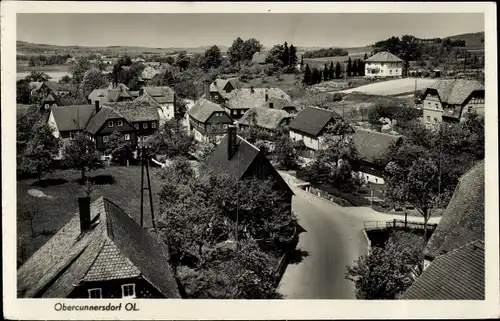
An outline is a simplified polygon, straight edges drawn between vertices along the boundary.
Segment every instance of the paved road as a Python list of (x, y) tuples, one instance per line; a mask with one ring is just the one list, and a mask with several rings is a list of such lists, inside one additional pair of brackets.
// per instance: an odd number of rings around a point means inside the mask
[[(280, 284), (280, 291), (288, 299), (355, 299), (353, 283), (345, 279), (346, 266), (350, 264), (360, 256), (367, 253), (367, 241), (362, 231), (365, 221), (390, 221), (395, 218), (401, 219), (401, 216), (380, 213), (365, 207), (341, 207), (296, 187), (291, 186), (295, 194), (292, 205), (294, 211), (298, 216), (300, 224), (306, 231), (301, 234), (298, 246), (299, 250), (306, 251), (308, 255), (304, 257), (300, 263), (293, 263), (288, 265)], [(411, 221), (421, 221), (420, 217), (412, 217)], [(431, 222), (439, 222), (440, 218), (431, 218)], [(291, 177), (281, 173), (288, 182)]]

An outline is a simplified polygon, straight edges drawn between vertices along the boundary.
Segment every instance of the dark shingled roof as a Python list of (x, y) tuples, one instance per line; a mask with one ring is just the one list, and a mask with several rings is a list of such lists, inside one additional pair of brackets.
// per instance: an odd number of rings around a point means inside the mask
[(200, 98), (189, 110), (188, 113), (190, 117), (200, 122), (205, 123), (210, 117), (214, 112), (226, 112), (219, 104), (216, 104), (204, 98)]
[(373, 55), (373, 56), (365, 60), (367, 62), (402, 62), (404, 61), (393, 54), (389, 52), (380, 52)]
[(150, 103), (146, 101), (136, 101), (134, 102), (130, 101), (128, 102), (124, 102), (108, 103), (102, 106), (108, 106), (112, 108), (124, 117), (127, 121), (131, 122), (150, 121), (155, 121), (159, 120), (158, 108)]
[(485, 277), (484, 241), (475, 241), (454, 250), (446, 254), (437, 257), (407, 290), (403, 295), (403, 299), (413, 300), (484, 300), (485, 296)]
[(453, 250), (463, 245), (475, 240), (484, 240), (484, 212), (485, 192), (484, 161), (481, 161), (461, 177), (453, 195), (441, 220), (431, 237), (424, 251), (427, 258), (431, 259), (445, 253)]
[(266, 108), (264, 107), (254, 107), (245, 112), (245, 113), (239, 121), (238, 123), (243, 125), (254, 126), (272, 130), (276, 129), (285, 119), (291, 118), (291, 116), (286, 112), (282, 110)]
[(266, 94), (268, 95), (268, 99), (273, 99), (273, 101), (282, 100), (283, 104), (287, 104), (291, 102), (290, 96), (283, 91), (279, 88), (253, 88), (253, 93), (251, 88), (240, 88), (232, 91), (225, 96), (228, 100), (227, 104), (227, 108), (232, 109), (248, 109), (262, 106), (266, 101)]
[(107, 101), (110, 102), (117, 102), (119, 98), (126, 98), (130, 100), (134, 99), (133, 98), (128, 92), (123, 90), (117, 89), (111, 89), (113, 90), (108, 90), (107, 97)]
[(237, 136), (237, 148), (230, 160), (228, 160), (227, 153), (228, 136), (227, 133), (204, 163), (206, 166), (215, 172), (220, 171), (227, 173), (228, 175), (237, 179), (241, 179), (243, 177), (247, 170), (260, 153), (259, 149), (238, 135)]
[(307, 107), (299, 112), (290, 125), (290, 129), (308, 134), (312, 136), (317, 137), (321, 132), (329, 123), (332, 120), (339, 119), (342, 117), (335, 112), (320, 108), (314, 107)]
[(174, 101), (174, 91), (169, 87), (165, 86), (159, 87), (161, 86), (149, 86), (143, 88), (145, 92), (146, 93), (150, 95), (157, 103), (162, 104), (169, 103), (173, 103)]
[(99, 112), (92, 117), (87, 126), (86, 129), (89, 133), (94, 134), (102, 127), (107, 120), (112, 119), (116, 119), (123, 118), (125, 117), (112, 108), (107, 106), (102, 106), (104, 107), (100, 108)]
[(80, 105), (76, 106), (61, 106), (50, 108), (53, 115), (57, 125), (59, 131), (74, 131), (81, 130), (85, 129), (95, 110), (93, 105)]
[(18, 297), (23, 298), (39, 297), (44, 298), (64, 298), (69, 296), (78, 283), (88, 281), (100, 281), (139, 276), (143, 277), (167, 298), (181, 298), (169, 264), (169, 256), (165, 245), (161, 244), (140, 227), (130, 216), (109, 200), (102, 197), (91, 204), (91, 219), (93, 223), (93, 228), (83, 234), (80, 233), (79, 214), (77, 214), (30, 258), (25, 264), (18, 269), (17, 278)]
[(439, 80), (433, 85), (427, 88), (429, 89), (433, 89), (437, 91), (440, 98), (441, 102), (454, 105), (454, 104), (459, 105), (463, 104), (465, 100), (469, 97), (472, 92), (478, 90), (484, 90), (484, 86), (475, 80), (456, 79), (452, 80)]
[(382, 158), (394, 144), (398, 143), (401, 138), (401, 136), (392, 135), (385, 133), (367, 130), (362, 128), (356, 128), (353, 138), (354, 145), (361, 159), (365, 161), (370, 163), (374, 163), (378, 160)]
[(54, 82), (48, 81), (43, 82), (47, 88), (54, 92), (61, 91), (71, 91), (71, 89), (70, 85)]

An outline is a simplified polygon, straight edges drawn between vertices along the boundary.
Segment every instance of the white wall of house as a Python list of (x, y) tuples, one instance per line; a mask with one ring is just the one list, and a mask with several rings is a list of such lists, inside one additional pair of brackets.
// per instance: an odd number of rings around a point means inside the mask
[(158, 109), (158, 111), (160, 119), (160, 126), (162, 126), (166, 121), (174, 118), (175, 114), (174, 104), (173, 103), (170, 103), (166, 104), (162, 104)]
[[(366, 62), (365, 67), (365, 77), (398, 77), (402, 76), (403, 62)], [(378, 73), (372, 73), (371, 69), (375, 68), (379, 69)]]
[(206, 142), (207, 140), (207, 138), (199, 131), (195, 128), (194, 127), (191, 131), (194, 137), (194, 139), (198, 141), (199, 142)]
[(303, 141), (305, 146), (311, 149), (315, 150), (319, 150), (321, 146), (321, 138), (313, 138), (294, 131), (290, 129), (290, 138), (294, 141)]
[(382, 185), (386, 183), (385, 182), (383, 178), (378, 176), (359, 171), (358, 174), (364, 181), (366, 183), (378, 184)]
[(443, 108), (440, 100), (438, 96), (434, 95), (428, 94), (425, 98), (423, 102), (423, 124), (428, 127), (437, 125), (442, 122)]
[(484, 98), (474, 97), (469, 100), (469, 101), (465, 106), (462, 112), (462, 117), (469, 113), (475, 113), (479, 115), (484, 116)]
[(60, 137), (60, 133), (52, 111), (51, 111), (49, 115), (48, 121), (47, 124), (52, 130), (52, 135), (53, 133), (54, 137), (58, 138)]

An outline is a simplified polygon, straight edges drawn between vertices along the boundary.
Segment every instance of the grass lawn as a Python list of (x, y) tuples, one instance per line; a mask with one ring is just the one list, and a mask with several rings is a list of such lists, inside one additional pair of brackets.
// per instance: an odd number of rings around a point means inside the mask
[[(29, 223), (17, 216), (17, 231), (18, 239), (23, 238), (27, 244), (24, 255), (26, 259), (40, 247), (78, 212), (78, 197), (84, 196), (83, 187), (79, 184), (80, 172), (73, 170), (59, 170), (45, 176), (42, 181), (41, 187), (35, 179), (17, 180), (17, 212), (20, 213), (24, 209), (34, 206), (41, 212), (34, 219), (33, 225), (36, 237), (32, 238)], [(89, 176), (96, 179), (92, 197), (92, 201), (102, 196), (106, 197), (121, 207), (140, 224), (141, 166), (131, 166), (129, 167), (109, 167), (91, 172)], [(158, 194), (162, 187), (162, 183), (155, 174), (159, 169), (150, 168), (150, 175), (153, 198), (154, 214), (158, 217), (159, 205), (159, 199)], [(149, 207), (149, 196), (145, 190), (145, 207), (144, 211), (146, 228), (152, 225)], [(31, 189), (37, 189), (52, 198), (40, 198), (32, 196), (27, 192)], [(18, 258), (20, 253), (18, 248)]]

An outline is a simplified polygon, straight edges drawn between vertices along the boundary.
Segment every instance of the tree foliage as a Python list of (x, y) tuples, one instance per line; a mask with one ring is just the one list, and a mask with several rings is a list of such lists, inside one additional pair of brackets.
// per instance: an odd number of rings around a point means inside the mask
[(181, 123), (181, 122), (175, 119), (171, 119), (166, 121), (162, 127), (151, 137), (147, 140), (153, 153), (159, 155), (164, 155), (169, 158), (177, 156), (186, 156), (192, 151), (195, 144), (194, 138)]
[(98, 168), (101, 164), (98, 155), (95, 143), (87, 136), (82, 133), (78, 133), (69, 143), (64, 146), (63, 153), (63, 157), (66, 164), (70, 167), (81, 171), (81, 179), (83, 183), (86, 177), (85, 173), (91, 170)]
[(82, 81), (79, 86), (80, 91), (83, 97), (87, 97), (93, 90), (105, 87), (108, 85), (108, 81), (106, 77), (101, 73), (101, 71), (95, 68), (93, 68), (87, 71), (86, 71)]
[(202, 69), (206, 70), (212, 68), (218, 68), (221, 66), (222, 62), (222, 54), (218, 46), (215, 45), (206, 50), (201, 63)]
[(347, 56), (348, 52), (340, 48), (323, 48), (321, 49), (312, 51), (308, 51), (304, 53), (303, 57), (306, 58), (315, 58), (328, 57)]

